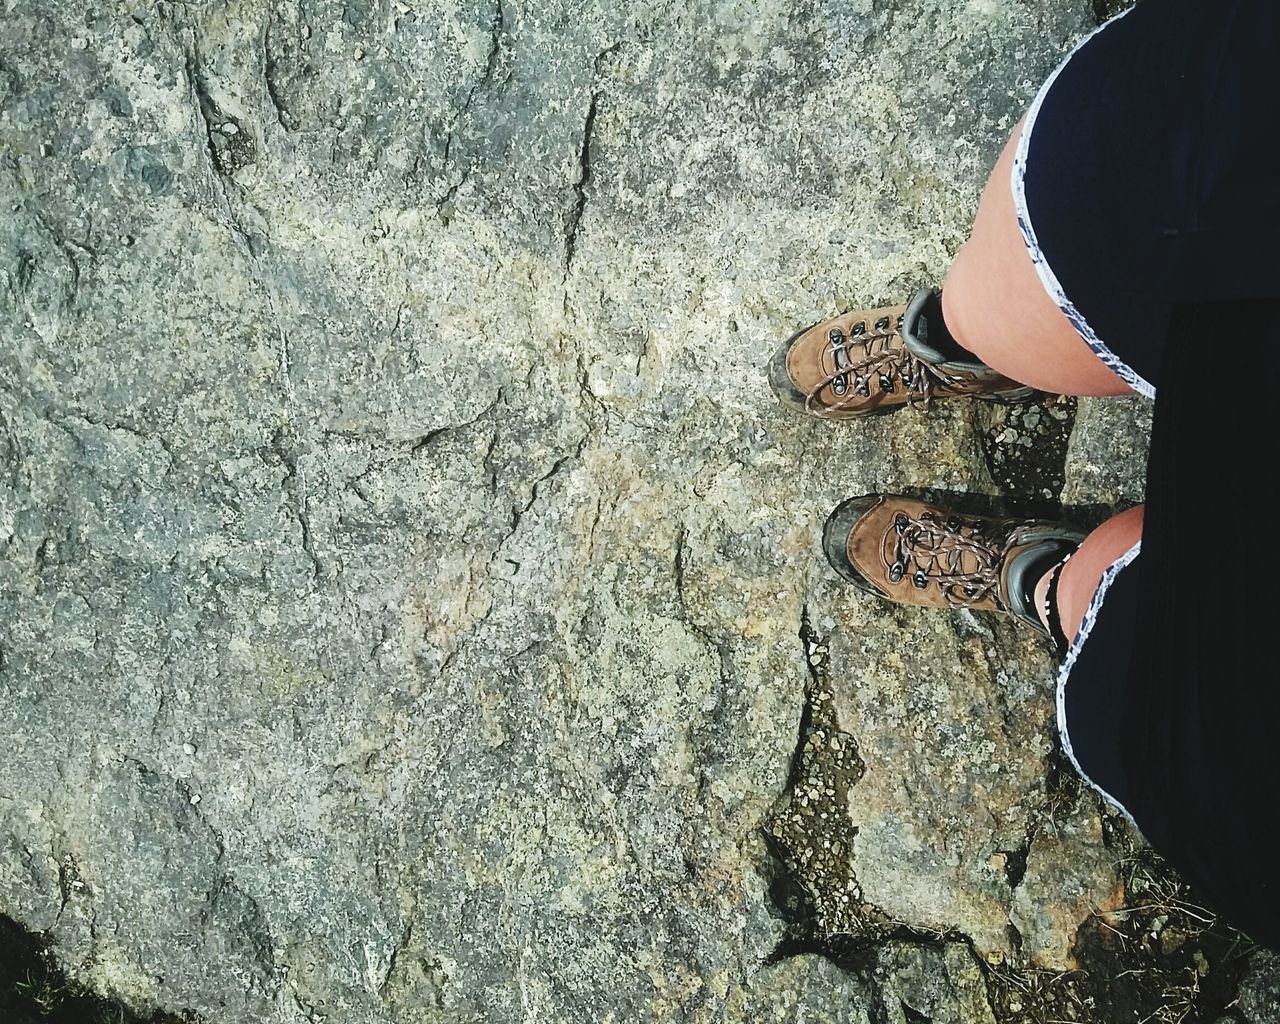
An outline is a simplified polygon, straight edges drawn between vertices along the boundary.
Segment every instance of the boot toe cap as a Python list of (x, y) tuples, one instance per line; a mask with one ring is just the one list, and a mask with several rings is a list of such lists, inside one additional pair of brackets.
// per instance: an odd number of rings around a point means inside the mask
[(849, 555), (849, 538), (863, 516), (882, 501), (881, 496), (873, 494), (849, 498), (839, 504), (828, 516), (823, 531), (823, 550), (830, 565), (843, 579), (867, 593), (883, 598), (889, 597), (865, 576), (854, 564)]
[(795, 343), (805, 332), (801, 331), (780, 346), (769, 360), (767, 367), (767, 378), (771, 389), (782, 405), (799, 412), (808, 412), (807, 395), (797, 386), (789, 368), (789, 357)]

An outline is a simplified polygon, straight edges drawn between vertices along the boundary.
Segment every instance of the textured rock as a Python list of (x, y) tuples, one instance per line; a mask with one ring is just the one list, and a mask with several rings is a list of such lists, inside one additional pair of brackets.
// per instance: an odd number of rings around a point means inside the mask
[[(1061, 498), (1066, 505), (1095, 506), (1101, 503), (1126, 508), (1143, 500), (1147, 448), (1151, 429), (1152, 402), (1136, 396), (1129, 398), (1080, 398), (1073, 430), (1071, 455)], [(1088, 519), (1089, 513), (1082, 509), (1083, 518)], [(1101, 515), (1110, 510), (1097, 510)]]
[(762, 969), (750, 976), (746, 985), (731, 992), (725, 1014), (732, 1019), (759, 1021), (767, 1024), (871, 1024), (868, 1009), (870, 1002), (868, 986), (826, 960), (808, 955), (800, 955)]
[(1254, 1024), (1280, 1019), (1280, 956), (1267, 951), (1260, 951), (1251, 958), (1250, 966), (1251, 972), (1240, 991), (1238, 1004), (1247, 1021)]
[(1103, 919), (1124, 904), (1125, 892), (1114, 855), (1104, 847), (1101, 821), (1095, 810), (1081, 801), (1071, 814), (1047, 820), (1030, 845), (1024, 874), (1015, 895), (1009, 919), (1020, 935), (1021, 950), (1036, 966), (1062, 972), (1080, 969), (1072, 951), (1078, 929), (1092, 918)]
[(879, 951), (873, 975), (879, 983), (879, 1019), (894, 1024), (915, 1024), (923, 1019), (938, 1024), (994, 1024), (982, 974), (970, 951), (960, 943), (946, 943), (941, 949), (930, 949), (915, 945), (890, 944)]
[[(965, 233), (986, 169), (1045, 72), (1092, 19), (1087, 2), (711, 3), (233, 2), (83, 5), (46, 0), (0, 9), (0, 724), (0, 911), (44, 935), (73, 976), (144, 1009), (193, 1010), (209, 1023), (729, 1020), (989, 1022), (978, 957), (1014, 955), (1009, 913), (1047, 922), (1043, 947), (1064, 950), (1084, 903), (1064, 897), (1038, 837), (1053, 743), (1048, 650), (1008, 622), (897, 611), (839, 588), (817, 553), (822, 517), (848, 493), (915, 487), (995, 494), (980, 436), (987, 413), (959, 404), (841, 429), (787, 417), (767, 395), (760, 367), (778, 339), (827, 312), (938, 279)], [(857, 840), (832, 877), (862, 885), (857, 912), (876, 927), (864, 978), (811, 954), (769, 961), (790, 927), (771, 907), (768, 824), (787, 809), (801, 719), (816, 693), (800, 623), (827, 645), (830, 722), (861, 761), (838, 812)], [(1114, 437), (1072, 442), (1072, 461), (1103, 466)], [(1088, 833), (1073, 850), (1093, 865), (1098, 838)], [(949, 942), (888, 940), (899, 927)]]
[[(859, 738), (867, 776), (850, 794), (851, 814), (858, 831), (854, 854), (865, 897), (895, 919), (940, 932), (959, 927), (986, 954), (1012, 953), (1009, 918), (1013, 889), (1007, 861), (1024, 846), (1044, 805), (1046, 761), (1053, 741), (1052, 711), (1044, 693), (1050, 672), (1043, 650), (1010, 622), (996, 623), (970, 615), (914, 615), (881, 607), (872, 599), (832, 596), (845, 621), (861, 624), (832, 637), (833, 663), (844, 666), (836, 697), (846, 731)], [(936, 653), (949, 647), (953, 652), (943, 661)]]

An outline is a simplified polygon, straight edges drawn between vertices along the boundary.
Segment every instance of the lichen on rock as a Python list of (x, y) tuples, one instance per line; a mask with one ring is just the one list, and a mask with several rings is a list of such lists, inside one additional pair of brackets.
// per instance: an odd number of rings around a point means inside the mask
[[(833, 310), (893, 299), (942, 275), (966, 232), (987, 168), (1044, 75), (1093, 20), (1087, 2), (957, 3), (448, 0), (76, 4), (39, 0), (0, 12), (0, 910), (37, 934), (75, 980), (146, 1012), (189, 1012), (208, 1024), (717, 1021), (1006, 1023), (1033, 961), (1063, 968), (1097, 930), (1090, 907), (1114, 897), (1110, 825), (1085, 795), (1056, 833), (1050, 655), (1009, 622), (894, 609), (841, 587), (819, 556), (822, 517), (841, 498), (878, 489), (937, 488), (998, 500), (1016, 453), (1001, 455), (992, 413), (958, 402), (842, 428), (788, 416), (768, 394), (762, 367), (777, 341)], [(1052, 479), (1075, 502), (1114, 503), (1133, 494), (1133, 472), (1110, 472), (1108, 428), (1073, 438)], [(1054, 452), (1068, 421), (1041, 407)], [(1142, 447), (1140, 415), (1120, 428), (1131, 454)]]

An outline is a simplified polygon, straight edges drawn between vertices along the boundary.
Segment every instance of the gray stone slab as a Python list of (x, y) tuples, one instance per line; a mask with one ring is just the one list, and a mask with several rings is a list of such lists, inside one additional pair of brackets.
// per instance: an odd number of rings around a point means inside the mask
[[(832, 310), (890, 300), (942, 275), (965, 234), (987, 169), (1042, 77), (1093, 20), (1089, 3), (567, 3), (562, 0), (84, 4), (43, 0), (0, 11), (0, 764), (0, 910), (45, 936), (71, 975), (140, 1009), (192, 1010), (207, 1022), (785, 1021), (989, 1021), (982, 958), (1015, 956), (1008, 925), (1017, 887), (1001, 858), (1025, 845), (1047, 797), (1051, 666), (1043, 643), (1007, 622), (896, 612), (842, 590), (819, 556), (825, 512), (850, 493), (924, 486), (994, 495), (974, 409), (958, 404), (843, 428), (791, 418), (769, 396), (761, 368), (777, 341)], [(810, 677), (801, 616), (830, 644), (832, 705), (867, 766), (841, 813), (860, 831), (849, 865), (877, 915), (948, 942), (875, 946), (875, 969), (861, 976), (811, 954), (770, 961), (790, 927), (772, 905), (765, 825), (785, 804)], [(1061, 950), (1076, 920), (1027, 889), (1015, 904), (1045, 949)], [(1031, 877), (1077, 878), (1034, 853)], [(1089, 880), (1101, 840), (1083, 830)]]

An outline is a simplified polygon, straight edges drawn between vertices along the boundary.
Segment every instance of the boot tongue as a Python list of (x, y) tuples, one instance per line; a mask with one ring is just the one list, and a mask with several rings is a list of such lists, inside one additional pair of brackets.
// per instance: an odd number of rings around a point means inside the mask
[(974, 373), (991, 372), (983, 363), (956, 345), (946, 328), (942, 315), (940, 293), (930, 288), (921, 288), (911, 299), (904, 315), (901, 333), (904, 345), (911, 353), (926, 364), (944, 368), (952, 367)]

